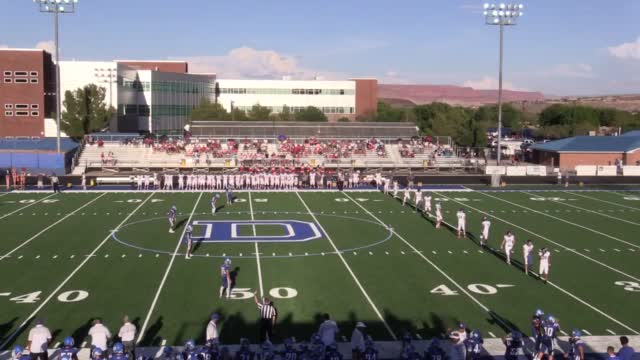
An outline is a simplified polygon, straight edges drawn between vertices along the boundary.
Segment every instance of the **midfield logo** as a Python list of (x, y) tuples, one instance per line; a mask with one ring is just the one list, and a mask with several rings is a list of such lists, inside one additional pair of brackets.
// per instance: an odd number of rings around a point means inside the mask
[[(233, 220), (229, 221), (221, 220), (196, 220), (192, 222), (194, 229), (192, 238), (197, 241), (206, 242), (304, 242), (320, 238), (324, 235), (316, 223), (294, 220)], [(278, 235), (263, 235), (265, 228), (270, 233), (275, 233)], [(200, 236), (197, 235), (201, 228)]]

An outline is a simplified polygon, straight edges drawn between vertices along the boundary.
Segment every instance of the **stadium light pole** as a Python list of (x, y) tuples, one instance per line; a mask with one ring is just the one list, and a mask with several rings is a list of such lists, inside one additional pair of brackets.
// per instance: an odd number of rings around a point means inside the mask
[(501, 147), (502, 125), (502, 101), (503, 79), (503, 61), (504, 29), (505, 26), (513, 26), (517, 24), (517, 20), (523, 15), (523, 4), (503, 4), (505, 3), (495, 4), (485, 3), (483, 7), (484, 9), (483, 13), (486, 25), (492, 25), (499, 26), (500, 41), (499, 48), (499, 68), (498, 101), (498, 117), (497, 140), (497, 164), (499, 165), (501, 161)]
[(33, 0), (38, 6), (40, 12), (49, 13), (53, 13), (54, 17), (55, 49), (56, 75), (56, 117), (57, 129), (56, 148), (58, 153), (61, 153), (60, 137), (61, 129), (60, 131), (61, 113), (61, 95), (59, 55), (59, 28), (58, 15), (61, 13), (74, 13), (78, 2), (78, 0)]

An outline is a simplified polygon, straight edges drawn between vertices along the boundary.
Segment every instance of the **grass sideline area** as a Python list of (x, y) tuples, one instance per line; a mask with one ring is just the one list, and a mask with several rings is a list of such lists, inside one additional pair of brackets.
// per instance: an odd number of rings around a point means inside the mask
[[(123, 315), (128, 314), (139, 328), (141, 346), (180, 345), (192, 337), (202, 345), (206, 323), (211, 312), (221, 313), (221, 341), (226, 344), (236, 344), (242, 336), (257, 342), (257, 312), (252, 296), (253, 291), (272, 297), (280, 313), (275, 342), (290, 336), (305, 340), (318, 329), (321, 313), (330, 313), (348, 339), (356, 321), (363, 321), (376, 341), (391, 341), (409, 331), (416, 340), (441, 336), (461, 320), (471, 329), (479, 329), (485, 338), (496, 338), (515, 328), (528, 335), (530, 316), (539, 307), (558, 318), (564, 335), (575, 328), (594, 336), (638, 335), (640, 306), (640, 239), (635, 235), (640, 222), (640, 193), (630, 190), (574, 191), (552, 188), (540, 193), (521, 187), (508, 192), (474, 191), (450, 192), (445, 189), (430, 192), (442, 204), (446, 226), (436, 231), (432, 218), (384, 194), (372, 191), (350, 192), (238, 192), (235, 204), (224, 204), (214, 217), (209, 204), (212, 192), (142, 192), (4, 193), (0, 195), (0, 224), (4, 232), (0, 241), (0, 272), (6, 280), (0, 287), (0, 351), (26, 342), (26, 334), (36, 318), (43, 318), (54, 333), (54, 346), (69, 334), (85, 347), (91, 319), (99, 316), (116, 333)], [(238, 226), (238, 235), (249, 241), (210, 238), (197, 244), (193, 259), (184, 259), (183, 229), (193, 221), (226, 223), (260, 221), (270, 225)], [(521, 270), (521, 244), (527, 239), (552, 250), (551, 282), (545, 284)], [(311, 241), (283, 242), (285, 227), (272, 224), (295, 222), (316, 225), (321, 235)], [(226, 257), (232, 258), (235, 282), (234, 299), (218, 299), (219, 266)], [(499, 245), (506, 230), (514, 231), (518, 242), (512, 267), (505, 264)], [(457, 209), (466, 209), (468, 238), (459, 240), (452, 229)], [(486, 215), (492, 222), (489, 250), (478, 247), (480, 221)], [(179, 208), (179, 226), (175, 234), (168, 233), (165, 213), (173, 203)], [(203, 231), (201, 226), (195, 226), (194, 233)]]

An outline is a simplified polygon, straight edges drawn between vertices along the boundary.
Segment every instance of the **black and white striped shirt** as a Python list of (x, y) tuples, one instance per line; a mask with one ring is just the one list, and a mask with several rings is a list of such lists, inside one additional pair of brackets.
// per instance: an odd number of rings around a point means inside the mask
[(272, 319), (277, 316), (277, 312), (276, 308), (272, 305), (271, 304), (259, 303), (258, 308), (260, 312), (261, 319)]

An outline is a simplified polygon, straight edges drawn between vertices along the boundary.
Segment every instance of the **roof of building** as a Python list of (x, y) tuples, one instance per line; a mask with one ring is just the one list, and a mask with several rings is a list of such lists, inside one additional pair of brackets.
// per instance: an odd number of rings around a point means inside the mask
[[(11, 151), (15, 150), (30, 151), (56, 151), (56, 138), (51, 137), (49, 138), (39, 138), (35, 139), (27, 138), (4, 138), (0, 139), (0, 151)], [(68, 138), (61, 138), (61, 150), (65, 152), (76, 148), (79, 144), (73, 140)]]
[(534, 144), (531, 148), (535, 150), (554, 152), (582, 152), (587, 153), (608, 152), (625, 153), (640, 149), (640, 135), (630, 135), (628, 136), (579, 136), (538, 144)]

